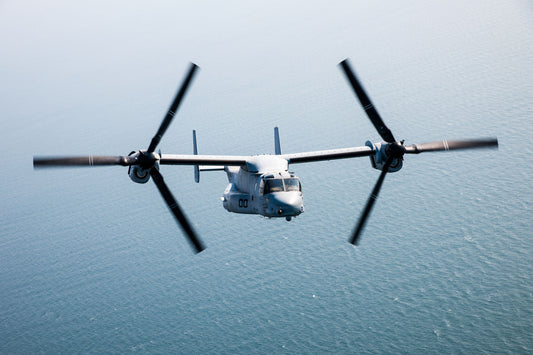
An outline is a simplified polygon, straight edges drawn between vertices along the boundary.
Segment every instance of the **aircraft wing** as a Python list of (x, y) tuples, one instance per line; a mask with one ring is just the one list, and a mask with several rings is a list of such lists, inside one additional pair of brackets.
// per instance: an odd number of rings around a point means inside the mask
[[(367, 146), (355, 147), (337, 149), (316, 151), (276, 155), (279, 157), (287, 160), (289, 164), (313, 162), (368, 156), (375, 154), (374, 150)], [(162, 165), (192, 165), (215, 166), (241, 166), (246, 165), (246, 162), (250, 160), (251, 156), (234, 156), (212, 155), (184, 155), (162, 154), (159, 163)]]
[[(287, 160), (289, 164), (313, 162), (368, 156), (375, 154), (374, 150), (367, 146), (356, 147), (337, 149), (277, 155), (279, 157)], [(162, 154), (159, 163), (162, 165), (192, 165), (215, 166), (241, 166), (246, 165), (246, 162), (250, 160), (252, 156), (196, 155), (186, 155)]]
[(247, 156), (234, 156), (212, 155), (182, 155), (166, 154), (162, 154), (160, 159), (159, 164), (164, 165), (194, 165), (217, 166), (241, 166), (246, 165), (246, 161), (251, 157)]
[(283, 154), (279, 157), (286, 159), (290, 164), (311, 162), (350, 158), (368, 156), (375, 154), (374, 150), (367, 146), (363, 146), (361, 147), (356, 147), (337, 149), (316, 151), (299, 153), (289, 154)]

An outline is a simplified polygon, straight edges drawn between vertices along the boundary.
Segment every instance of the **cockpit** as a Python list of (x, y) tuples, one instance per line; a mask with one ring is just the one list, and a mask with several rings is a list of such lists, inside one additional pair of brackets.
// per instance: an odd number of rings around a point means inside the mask
[(265, 180), (263, 194), (268, 194), (276, 192), (291, 191), (302, 192), (301, 185), (299, 179), (295, 177), (289, 178), (270, 178)]

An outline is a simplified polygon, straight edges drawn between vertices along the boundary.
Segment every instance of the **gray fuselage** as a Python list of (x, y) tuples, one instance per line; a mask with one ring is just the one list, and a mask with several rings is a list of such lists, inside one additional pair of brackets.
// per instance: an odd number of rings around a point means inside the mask
[(304, 211), (302, 190), (299, 178), (288, 171), (288, 161), (277, 156), (260, 155), (248, 160), (245, 166), (227, 166), (223, 169), (227, 172), (229, 183), (222, 198), (224, 208), (231, 212), (247, 214), (258, 214), (267, 217), (284, 217), (289, 220), (293, 217), (297, 216)]

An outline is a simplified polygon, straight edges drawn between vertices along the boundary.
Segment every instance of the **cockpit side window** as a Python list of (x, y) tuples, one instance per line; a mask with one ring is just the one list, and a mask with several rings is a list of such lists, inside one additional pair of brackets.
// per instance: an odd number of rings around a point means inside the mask
[(269, 179), (265, 181), (264, 194), (268, 194), (270, 193), (284, 191), (283, 180), (281, 179)]

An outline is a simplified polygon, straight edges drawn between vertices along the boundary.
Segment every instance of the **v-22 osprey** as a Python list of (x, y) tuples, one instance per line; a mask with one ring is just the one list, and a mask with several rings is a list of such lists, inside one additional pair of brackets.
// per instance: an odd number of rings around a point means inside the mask
[(229, 182), (221, 199), (224, 208), (231, 212), (246, 214), (256, 214), (271, 218), (283, 217), (289, 221), (304, 212), (302, 189), (300, 180), (288, 167), (294, 164), (369, 156), (372, 167), (381, 172), (349, 240), (353, 245), (357, 243), (377, 197), (387, 173), (399, 171), (402, 167), (404, 154), (417, 154), (426, 152), (499, 147), (497, 138), (466, 139), (449, 141), (445, 140), (418, 144), (405, 145), (403, 141), (396, 140), (370, 100), (346, 58), (339, 64), (361, 105), (383, 141), (375, 142), (367, 141), (365, 146), (287, 154), (282, 153), (278, 126), (274, 130), (274, 146), (275, 154), (243, 156), (225, 155), (199, 155), (196, 134), (193, 130), (193, 154), (183, 155), (155, 153), (156, 149), (177, 111), (198, 68), (192, 63), (176, 96), (148, 148), (131, 152), (125, 156), (85, 156), (33, 157), (34, 168), (74, 166), (97, 166), (112, 165), (129, 166), (128, 173), (132, 181), (139, 183), (145, 183), (152, 179), (171, 212), (197, 253), (205, 248), (164, 180), (159, 170), (161, 165), (187, 165), (194, 166), (195, 180), (199, 182), (201, 171), (211, 171), (222, 170), (226, 172)]

